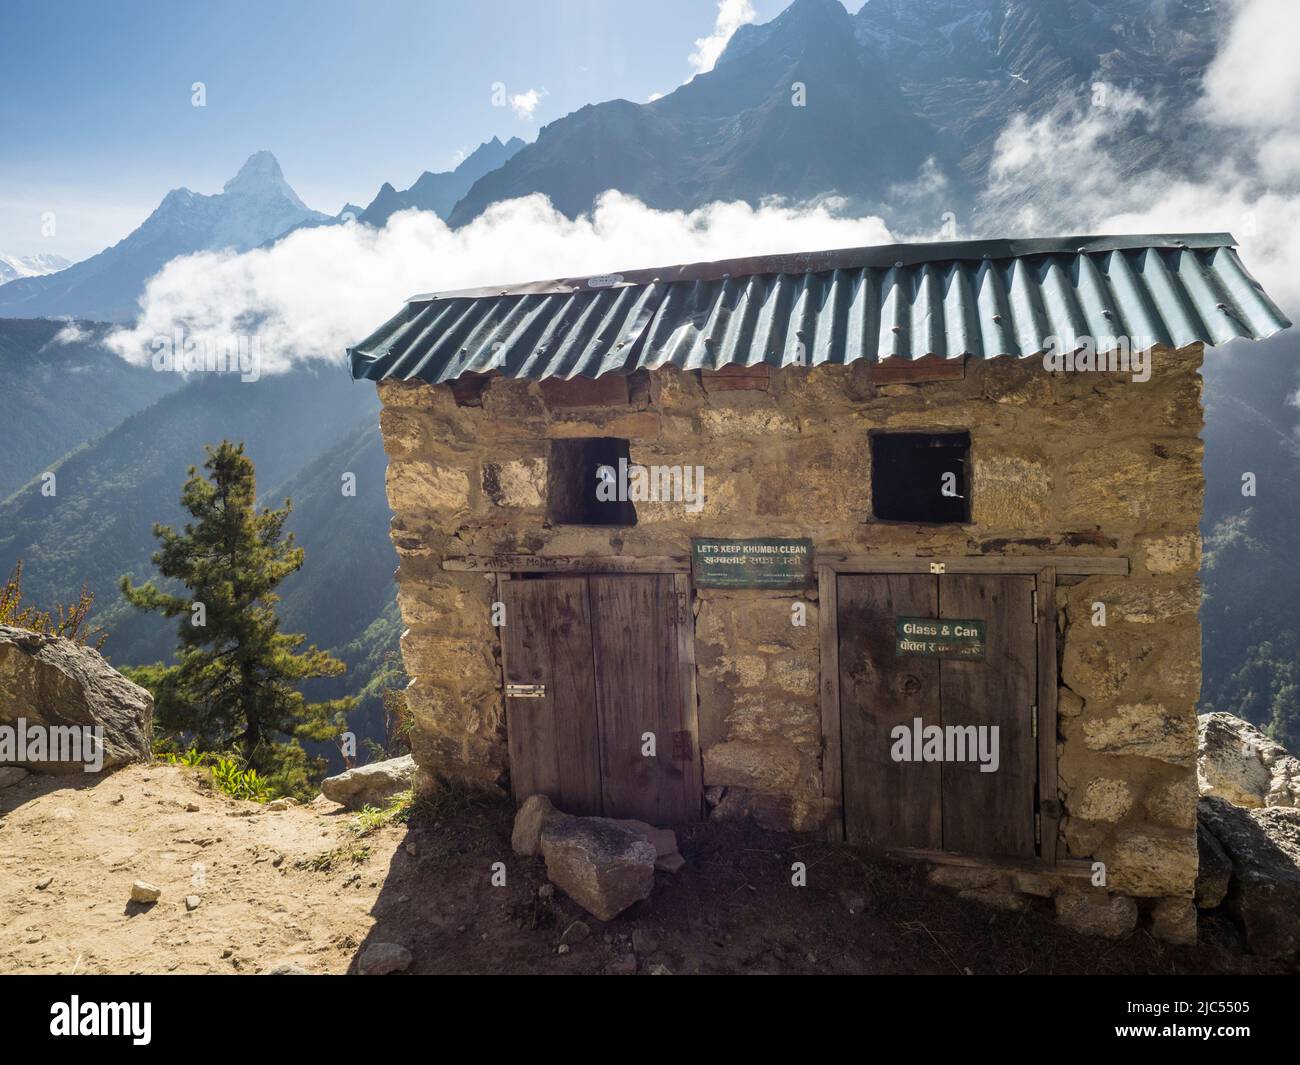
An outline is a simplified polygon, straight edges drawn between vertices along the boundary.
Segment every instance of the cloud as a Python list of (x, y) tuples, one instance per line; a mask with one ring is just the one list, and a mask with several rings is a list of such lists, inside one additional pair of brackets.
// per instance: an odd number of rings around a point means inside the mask
[(272, 246), (243, 253), (207, 252), (171, 260), (147, 285), (136, 325), (112, 333), (105, 343), (130, 362), (148, 364), (157, 338), (171, 338), (178, 330), (192, 338), (258, 338), (261, 374), (281, 372), (300, 360), (340, 361), (345, 346), (359, 341), (394, 314), (408, 296), (418, 293), (781, 252), (889, 243), (893, 237), (879, 217), (841, 217), (839, 201), (797, 207), (774, 202), (755, 208), (742, 203), (716, 203), (690, 212), (654, 210), (625, 194), (606, 192), (589, 214), (568, 220), (541, 194), (495, 204), (473, 222), (455, 231), (430, 212), (400, 211), (380, 230), (356, 223), (299, 230)]
[[(1261, 36), (1260, 15), (1277, 15), (1275, 0), (1241, 0), (1201, 93), (1186, 114), (1177, 115), (1136, 93), (1107, 87), (1101, 98), (1067, 101), (1034, 121), (1017, 115), (998, 138), (983, 199), (981, 229), (991, 235), (1070, 233), (1228, 231), (1238, 239), (1244, 261), (1273, 298), (1293, 317), (1300, 308), (1300, 163), (1300, 98), (1291, 89), (1295, 74), (1271, 47), (1256, 51), (1247, 43)], [(1172, 163), (1168, 151), (1135, 161), (1143, 137), (1162, 144), (1195, 147), (1194, 165)], [(1271, 111), (1262, 105), (1260, 90), (1243, 88), (1254, 79), (1277, 86)], [(1240, 107), (1229, 106), (1234, 93), (1241, 93)]]
[(530, 121), (533, 117), (534, 112), (540, 101), (547, 93), (545, 89), (540, 90), (531, 88), (524, 92), (510, 95), (508, 99), (510, 105), (516, 116), (523, 120)]
[(689, 62), (695, 73), (704, 73), (712, 70), (733, 34), (743, 25), (756, 22), (757, 16), (750, 0), (718, 0), (718, 8), (713, 33), (695, 41), (696, 50), (689, 56)]
[(1219, 124), (1272, 132), (1293, 124), (1300, 113), (1300, 63), (1296, 63), (1295, 42), (1300, 36), (1300, 5), (1293, 0), (1233, 0), (1235, 15), (1222, 44), (1205, 77), (1203, 102), (1206, 113)]

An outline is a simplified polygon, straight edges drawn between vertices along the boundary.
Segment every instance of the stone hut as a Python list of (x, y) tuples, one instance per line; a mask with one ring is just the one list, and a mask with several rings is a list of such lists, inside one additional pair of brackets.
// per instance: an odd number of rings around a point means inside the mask
[(932, 863), (936, 880), (1012, 906), (1023, 893), (1054, 897), (1059, 915), (1078, 927), (1117, 934), (1132, 927), (1141, 898), (1166, 938), (1195, 936), (1197, 698), (1200, 680), (1201, 365), (1203, 345), (1270, 335), (1289, 324), (1243, 266), (1228, 234), (935, 243), (752, 258), (416, 297), (349, 354), (353, 377), (378, 382), (407, 673), (419, 786), (452, 777), (525, 796), (543, 791), (565, 811), (669, 822), (737, 816)]

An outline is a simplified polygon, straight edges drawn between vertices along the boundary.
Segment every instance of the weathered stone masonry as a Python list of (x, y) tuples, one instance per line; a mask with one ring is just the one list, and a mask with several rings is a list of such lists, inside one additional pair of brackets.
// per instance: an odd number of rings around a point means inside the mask
[[(1198, 521), (1203, 498), (1199, 343), (1178, 350), (1155, 350), (1151, 380), (1140, 384), (1119, 373), (1048, 374), (1038, 359), (968, 360), (962, 379), (877, 385), (868, 364), (773, 368), (767, 387), (711, 391), (699, 373), (668, 368), (632, 376), (627, 404), (580, 408), (549, 405), (538, 382), (496, 379), (462, 406), (449, 386), (389, 380), (379, 382), (401, 609), (408, 629), (402, 639), (420, 787), (443, 775), (504, 788), (508, 768), (498, 634), (491, 624), (494, 576), (444, 570), (444, 559), (508, 552), (555, 556), (688, 556), (692, 536), (808, 536), (819, 551), (903, 559), (929, 556), (1091, 554), (1129, 557), (1129, 577), (1058, 578), (1060, 857), (1103, 861), (1111, 893), (1157, 899), (1157, 927), (1185, 925), (1196, 873), (1196, 702), (1200, 680)], [(806, 625), (791, 624), (793, 595), (748, 591), (694, 591), (699, 732), (706, 794), (715, 817), (746, 811), (767, 824), (814, 830), (824, 821), (817, 591), (806, 592)], [(639, 503), (634, 528), (550, 527), (546, 520), (549, 441), (591, 436), (628, 438), (633, 463), (704, 465), (707, 501), (698, 514), (672, 503)], [(877, 523), (871, 515), (870, 430), (967, 430), (971, 433), (972, 521), (967, 526)], [(981, 892), (1065, 893), (1057, 909), (1068, 920), (1082, 888), (949, 869), (952, 883)], [(1108, 900), (1102, 923), (1131, 902)], [(1106, 625), (1093, 625), (1094, 603), (1106, 604)]]

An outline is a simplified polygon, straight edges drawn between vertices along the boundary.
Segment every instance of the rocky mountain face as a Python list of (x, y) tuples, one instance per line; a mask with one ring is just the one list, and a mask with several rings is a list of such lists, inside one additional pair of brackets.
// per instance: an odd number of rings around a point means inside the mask
[[(1228, 13), (1216, 0), (1175, 0), (1139, 5), (1113, 0), (870, 0), (852, 17), (837, 0), (797, 0), (771, 23), (740, 27), (713, 69), (651, 104), (616, 101), (590, 106), (543, 127), (537, 141), (477, 183), (450, 215), (454, 226), (469, 221), (494, 201), (543, 191), (569, 216), (585, 210), (604, 189), (617, 188), (660, 208), (692, 208), (716, 199), (811, 198), (827, 194), (843, 195), (854, 210), (882, 210), (897, 229), (913, 224), (912, 201), (927, 159), (946, 180), (947, 208), (961, 210), (981, 193), (997, 137), (1017, 113), (1033, 119), (1068, 101), (1086, 105), (1098, 81), (1114, 90), (1135, 90), (1166, 106), (1163, 138), (1136, 131), (1126, 144), (1125, 165), (1137, 171), (1161, 152), (1178, 151), (1180, 124), (1194, 121), (1188, 113)], [(796, 83), (806, 87), (804, 108), (794, 105)]]
[(425, 171), (409, 189), (398, 192), (389, 182), (383, 185), (369, 206), (355, 215), (366, 224), (382, 227), (393, 213), (406, 209), (427, 210), (446, 220), (454, 206), (481, 177), (504, 164), (526, 144), (519, 137), (512, 137), (504, 143), (494, 136), (491, 140), (482, 144), (451, 171), (437, 173)]
[(835, 194), (869, 210), (888, 201), (895, 186), (915, 178), (929, 156), (951, 166), (959, 156), (959, 144), (909, 105), (875, 50), (855, 39), (853, 19), (838, 0), (798, 0), (771, 23), (738, 31), (714, 69), (652, 103), (636, 104), (622, 100), (588, 106), (541, 129), (537, 141), (476, 183), (449, 217), (454, 226), (469, 221), (495, 201), (542, 191), (567, 215), (585, 211), (600, 192), (615, 187), (659, 208), (692, 208), (717, 199), (756, 201), (773, 195), (803, 200)]
[(218, 195), (203, 195), (184, 188), (170, 191), (151, 215), (126, 238), (97, 255), (50, 275), (17, 279), (0, 286), (0, 317), (69, 316), (103, 321), (125, 321), (133, 317), (144, 283), (170, 259), (195, 252), (221, 249), (248, 250), (300, 224), (328, 218), (306, 207), (284, 178), (276, 158), (267, 150), (253, 154)]
[[(1094, 84), (1106, 82), (1112, 89), (1133, 90), (1168, 104), (1176, 116), (1185, 112), (1198, 93), (1200, 79), (1218, 47), (1222, 25), (1229, 12), (1216, 0), (1170, 0), (1140, 4), (1109, 0), (869, 0), (853, 18), (857, 41), (876, 52), (912, 110), (958, 139), (963, 147), (961, 173), (965, 181), (979, 182), (985, 174), (997, 136), (1016, 113), (1038, 118), (1067, 96), (1089, 102)], [(1153, 151), (1177, 146), (1134, 144), (1130, 158), (1136, 166)]]
[(33, 320), (0, 320), (0, 377), (5, 383), (6, 455), (0, 466), (0, 501), (57, 463), (64, 455), (114, 428), (123, 420), (144, 409), (182, 383), (179, 374), (157, 374), (150, 368), (130, 365), (101, 345), (108, 326), (37, 319)]

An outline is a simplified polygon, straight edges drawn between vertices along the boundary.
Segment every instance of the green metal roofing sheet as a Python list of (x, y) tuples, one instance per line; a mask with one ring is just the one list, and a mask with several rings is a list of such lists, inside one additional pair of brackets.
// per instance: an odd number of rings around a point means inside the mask
[(1033, 356), (1050, 347), (1072, 351), (1089, 339), (1102, 351), (1118, 336), (1143, 345), (1221, 344), (1237, 337), (1262, 339), (1291, 324), (1243, 266), (1228, 233), (1121, 237), (1079, 237), (901, 245), (751, 258), (412, 297), (399, 313), (347, 353), (353, 378), (450, 381), (468, 372), (532, 379), (587, 377), (674, 365), (683, 369), (716, 369), (729, 364), (808, 365), (891, 358)]

